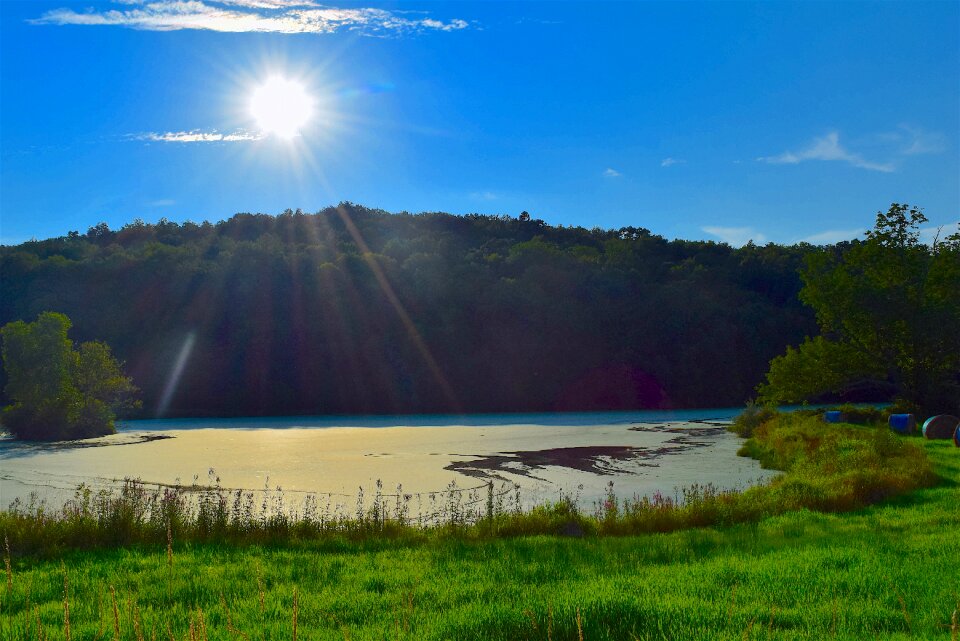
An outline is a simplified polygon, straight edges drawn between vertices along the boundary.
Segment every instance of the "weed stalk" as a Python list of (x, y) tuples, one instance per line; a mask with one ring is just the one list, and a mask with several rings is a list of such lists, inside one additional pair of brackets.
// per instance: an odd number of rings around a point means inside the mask
[(63, 603), (64, 615), (64, 629), (66, 641), (70, 641), (71, 635), (69, 612), (69, 589), (68, 574), (64, 563), (61, 563), (64, 579), (64, 599)]
[(297, 641), (298, 623), (298, 591), (295, 586), (293, 593), (293, 601), (292, 624), (292, 637), (293, 641)]

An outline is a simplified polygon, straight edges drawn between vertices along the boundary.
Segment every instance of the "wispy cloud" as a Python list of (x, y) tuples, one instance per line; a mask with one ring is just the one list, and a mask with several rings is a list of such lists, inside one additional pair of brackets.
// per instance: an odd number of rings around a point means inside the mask
[(734, 247), (739, 247), (746, 244), (751, 240), (755, 243), (762, 244), (767, 242), (767, 237), (763, 234), (750, 227), (731, 227), (705, 226), (700, 229), (709, 234)]
[(960, 232), (960, 221), (939, 225), (933, 225), (925, 227), (919, 229), (920, 241), (927, 245), (933, 245), (934, 241), (941, 241), (946, 237), (952, 234)]
[[(864, 227), (844, 230), (828, 230), (802, 238), (798, 242), (804, 242), (816, 245), (830, 245), (845, 241), (849, 241), (863, 237), (865, 233)], [(935, 240), (940, 240), (960, 229), (960, 221), (951, 223), (926, 226), (919, 229), (920, 242), (931, 246)]]
[[(277, 9), (301, 7), (314, 7), (319, 5), (311, 0), (213, 0), (220, 4), (262, 9)], [(126, 3), (133, 4), (147, 4), (146, 0), (125, 0)]]
[(840, 144), (838, 132), (834, 131), (822, 137), (817, 138), (807, 147), (799, 151), (788, 151), (775, 156), (759, 157), (758, 161), (777, 164), (798, 164), (802, 162), (812, 160), (845, 162), (855, 167), (876, 171), (891, 172), (896, 168), (892, 164), (869, 161), (859, 154), (849, 151)]
[(686, 162), (685, 160), (672, 158), (673, 157), (669, 157), (662, 160), (660, 164), (661, 167), (669, 167), (678, 164), (682, 164)]
[(467, 28), (470, 24), (461, 18), (444, 21), (376, 8), (338, 8), (320, 5), (308, 0), (158, 0), (143, 2), (115, 0), (115, 3), (127, 5), (122, 9), (96, 10), (91, 9), (81, 12), (68, 8), (54, 9), (29, 22), (40, 25), (118, 26), (151, 31), (204, 30), (224, 32), (316, 33), (325, 34), (341, 31), (352, 31), (367, 35), (381, 35), (428, 31), (454, 31)]
[(196, 130), (191, 131), (169, 132), (151, 132), (133, 135), (128, 138), (135, 140), (154, 142), (192, 143), (197, 142), (240, 142), (255, 141), (263, 138), (263, 134), (244, 131), (238, 131), (226, 134), (214, 131), (206, 132)]
[(496, 200), (500, 197), (497, 194), (491, 191), (481, 191), (477, 192), (471, 192), (469, 195), (470, 198), (476, 200), (491, 201)]
[(612, 168), (608, 168), (603, 172), (603, 176), (612, 178), (621, 177), (622, 173)]
[(172, 199), (159, 199), (148, 202), (147, 205), (151, 207), (166, 207), (175, 205), (176, 201)]
[(915, 155), (940, 153), (946, 149), (946, 140), (944, 135), (940, 133), (927, 131), (921, 128), (905, 124), (900, 126), (900, 129), (903, 133), (903, 147), (901, 151), (904, 155)]
[(835, 244), (839, 242), (852, 240), (863, 236), (865, 230), (862, 228), (842, 230), (828, 230), (802, 238), (799, 242), (804, 242), (816, 245), (828, 245)]

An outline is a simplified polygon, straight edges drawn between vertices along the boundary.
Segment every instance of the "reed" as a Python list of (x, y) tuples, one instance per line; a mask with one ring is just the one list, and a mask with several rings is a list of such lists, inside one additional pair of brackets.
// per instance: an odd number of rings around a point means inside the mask
[(114, 641), (120, 641), (120, 620), (115, 588), (112, 584), (110, 588), (112, 607), (114, 631)]
[(207, 629), (203, 612), (202, 608), (198, 608), (197, 611), (198, 628), (199, 632), (199, 638), (203, 641), (208, 641)]
[(43, 641), (46, 637), (40, 616), (40, 611), (39, 606), (36, 609), (36, 637), (37, 641)]
[(9, 603), (12, 598), (13, 586), (13, 578), (11, 557), (9, 540), (9, 536), (5, 534), (4, 539), (4, 558), (6, 577), (6, 586), (7, 602)]
[(70, 641), (71, 637), (69, 598), (69, 584), (68, 573), (65, 564), (62, 563), (63, 581), (63, 590), (64, 594), (63, 601), (64, 625), (64, 632), (66, 641)]
[(264, 586), (262, 572), (262, 567), (258, 558), (256, 565), (256, 572), (259, 608), (260, 614), (263, 615), (265, 611), (264, 596)]
[(142, 622), (140, 614), (139, 605), (134, 602), (133, 611), (133, 619), (134, 633), (137, 641), (145, 641), (142, 628)]
[(298, 631), (298, 618), (299, 606), (298, 591), (296, 586), (293, 591), (292, 623), (292, 637), (293, 641), (297, 641)]
[(171, 526), (169, 520), (167, 523), (167, 546), (166, 550), (167, 556), (167, 563), (169, 568), (172, 574), (174, 560), (173, 553), (173, 539)]

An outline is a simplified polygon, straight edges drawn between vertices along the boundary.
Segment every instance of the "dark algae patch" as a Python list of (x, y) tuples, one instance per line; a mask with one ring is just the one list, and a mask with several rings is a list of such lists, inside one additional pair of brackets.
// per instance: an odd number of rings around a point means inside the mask
[(455, 461), (444, 468), (469, 476), (484, 479), (501, 479), (504, 472), (532, 478), (537, 478), (533, 472), (548, 467), (559, 467), (602, 475), (616, 474), (620, 472), (615, 463), (640, 460), (654, 456), (652, 451), (637, 447), (615, 446), (587, 446), (510, 452), (480, 457), (472, 461)]
[(630, 463), (646, 467), (657, 467), (661, 457), (677, 454), (692, 448), (710, 446), (727, 431), (726, 424), (715, 423), (704, 426), (690, 427), (650, 425), (639, 425), (627, 428), (632, 431), (676, 434), (661, 446), (653, 448), (623, 445), (586, 446), (505, 452), (479, 457), (469, 461), (455, 461), (444, 468), (475, 478), (505, 480), (504, 474), (512, 474), (537, 479), (535, 472), (551, 466), (601, 475), (612, 475), (630, 473), (619, 464)]

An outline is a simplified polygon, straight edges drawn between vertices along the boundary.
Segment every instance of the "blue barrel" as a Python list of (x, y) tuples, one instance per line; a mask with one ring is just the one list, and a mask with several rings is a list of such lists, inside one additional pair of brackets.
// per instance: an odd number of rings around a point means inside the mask
[(929, 418), (925, 421), (922, 427), (922, 433), (925, 438), (933, 440), (941, 439), (946, 440), (953, 438), (957, 427), (960, 423), (960, 418), (952, 415), (938, 415)]
[(892, 414), (889, 418), (888, 422), (891, 429), (897, 433), (904, 435), (913, 434), (916, 429), (916, 421), (913, 414)]
[(823, 419), (828, 423), (839, 423), (843, 422), (844, 417), (842, 411), (825, 411)]

